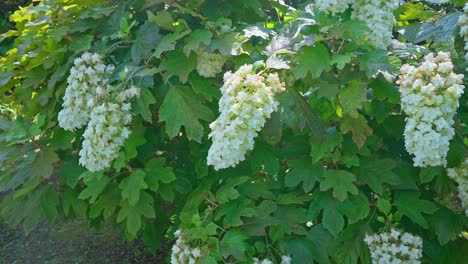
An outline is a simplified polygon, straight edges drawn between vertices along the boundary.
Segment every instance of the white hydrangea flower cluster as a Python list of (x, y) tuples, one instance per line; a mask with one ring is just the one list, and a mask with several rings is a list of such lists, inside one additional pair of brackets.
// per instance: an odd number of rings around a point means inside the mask
[(67, 80), (68, 85), (66, 89), (64, 97), (63, 108), (58, 115), (59, 126), (67, 130), (73, 131), (75, 129), (85, 126), (89, 121), (91, 109), (95, 106), (95, 97), (99, 92), (99, 90), (106, 86), (107, 82), (106, 75), (115, 68), (112, 66), (106, 66), (101, 55), (94, 53), (85, 52), (82, 56), (74, 60), (74, 66), (70, 69), (70, 74)]
[(465, 214), (468, 218), (468, 158), (457, 168), (451, 168), (447, 169), (447, 173), (449, 177), (453, 179), (458, 185), (457, 190), (458, 188), (458, 195), (462, 203), (462, 206), (465, 211)]
[(219, 102), (219, 107), (220, 115), (215, 121), (210, 124), (211, 132), (209, 136), (212, 140), (212, 144), (209, 150), (207, 160), (207, 165), (214, 165), (215, 170), (221, 169), (234, 166), (245, 159), (246, 152), (253, 149), (254, 145), (254, 139), (272, 113), (277, 110), (279, 104), (275, 99), (275, 94), (284, 91), (284, 84), (280, 82), (277, 74), (269, 74), (266, 78), (260, 74), (253, 73), (253, 65), (242, 65), (235, 73), (227, 72), (224, 76), (224, 84), (221, 88), (222, 96)]
[(422, 256), (422, 247), (423, 243), (422, 239), (418, 236), (413, 235), (409, 233), (402, 233), (394, 228), (388, 233), (383, 233), (371, 235), (366, 234), (364, 241), (369, 247), (373, 264), (410, 264), (421, 263), (420, 259)]
[[(466, 2), (464, 8), (464, 14), (460, 15), (458, 22), (458, 23), (460, 27), (460, 35), (464, 38), (465, 44), (464, 48), (465, 52), (465, 60), (468, 61), (468, 2)], [(468, 69), (466, 69), (467, 70), (468, 72)]]
[(333, 15), (344, 12), (353, 2), (353, 0), (316, 0), (315, 5), (317, 9), (325, 13), (330, 13)]
[(408, 115), (404, 132), (405, 142), (405, 146), (408, 152), (413, 155), (414, 166), (419, 167), (446, 165), (446, 158), (449, 147), (449, 142), (454, 135), (453, 122), (453, 117), (459, 105), (458, 100), (463, 92), (464, 87), (462, 84), (463, 75), (458, 75), (453, 72), (453, 65), (450, 59), (450, 53), (439, 52), (437, 56), (430, 54), (424, 57), (424, 61), (418, 68), (407, 64), (403, 65), (400, 70), (401, 74), (398, 81), (400, 88), (402, 110)]
[(386, 49), (392, 42), (392, 36), (393, 28), (396, 23), (396, 20), (393, 13), (398, 6), (398, 0), (357, 0), (352, 2), (353, 10), (351, 16), (353, 18), (365, 22), (371, 31), (368, 36), (369, 42), (376, 47)]
[(316, 0), (315, 5), (320, 11), (334, 15), (337, 13), (342, 13), (351, 5), (353, 10), (351, 14), (352, 19), (355, 19), (366, 23), (371, 32), (368, 36), (370, 43), (376, 47), (386, 49), (392, 42), (392, 34), (393, 28), (396, 23), (396, 20), (393, 14), (397, 7), (399, 1), (395, 0), (358, 0), (354, 1), (350, 0)]
[(200, 76), (207, 77), (214, 77), (223, 70), (222, 69), (222, 68), (227, 59), (226, 57), (220, 54), (216, 53), (212, 53), (201, 51), (200, 50), (197, 54), (197, 72), (198, 72)]
[(132, 118), (130, 111), (130, 104), (124, 104), (108, 103), (106, 102), (94, 108), (91, 114), (91, 119), (83, 135), (84, 139), (82, 144), (82, 148), (79, 153), (80, 156), (79, 163), (92, 172), (97, 171), (110, 167), (112, 161), (118, 157), (120, 148), (121, 148), (131, 132), (126, 126), (131, 122)]
[[(267, 258), (261, 260), (257, 258), (253, 258), (254, 262), (253, 264), (274, 264), (274, 262)], [(291, 264), (292, 262), (292, 261), (291, 257), (284, 255), (282, 257), (281, 255), (281, 260), (280, 264)]]
[(177, 238), (176, 242), (175, 243), (172, 248), (171, 255), (171, 264), (195, 264), (196, 260), (202, 256), (202, 251), (198, 248), (192, 248), (188, 245), (184, 239), (180, 229), (178, 229), (174, 234)]

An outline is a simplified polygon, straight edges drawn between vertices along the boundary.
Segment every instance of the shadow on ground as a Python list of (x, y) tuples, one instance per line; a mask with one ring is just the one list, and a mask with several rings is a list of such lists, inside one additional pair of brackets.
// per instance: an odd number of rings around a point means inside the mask
[(121, 236), (118, 230), (109, 227), (105, 227), (101, 230), (97, 231), (88, 227), (86, 223), (80, 222), (69, 223), (50, 226), (46, 224), (41, 225), (27, 235), (20, 229), (10, 229), (4, 224), (0, 222), (0, 263), (11, 264), (29, 263), (34, 264), (43, 264), (100, 263), (165, 263), (164, 258), (164, 253), (152, 254), (147, 251), (140, 241), (136, 241), (131, 243), (124, 240)]

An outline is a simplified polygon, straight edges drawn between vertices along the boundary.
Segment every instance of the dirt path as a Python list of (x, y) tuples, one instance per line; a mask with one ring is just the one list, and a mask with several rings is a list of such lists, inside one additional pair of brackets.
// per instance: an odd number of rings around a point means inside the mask
[(38, 227), (27, 236), (19, 229), (14, 230), (10, 229), (4, 224), (0, 222), (0, 263), (11, 264), (29, 263), (34, 264), (43, 264), (100, 263), (165, 263), (163, 254), (152, 254), (146, 251), (143, 245), (138, 241), (130, 243), (125, 241), (120, 235), (118, 230), (106, 227), (99, 231), (88, 228), (86, 223), (76, 222), (51, 226), (44, 224)]

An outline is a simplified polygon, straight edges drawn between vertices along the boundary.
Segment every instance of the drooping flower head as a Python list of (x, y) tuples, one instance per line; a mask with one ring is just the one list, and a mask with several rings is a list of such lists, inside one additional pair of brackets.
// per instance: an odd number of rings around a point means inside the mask
[(405, 146), (408, 152), (413, 155), (414, 166), (420, 167), (446, 165), (446, 158), (449, 147), (449, 141), (454, 137), (453, 120), (454, 116), (459, 104), (458, 100), (462, 94), (464, 87), (462, 84), (463, 75), (458, 75), (453, 72), (453, 65), (450, 59), (450, 53), (439, 52), (436, 57), (432, 54), (425, 56), (423, 63), (417, 67), (406, 64), (401, 67), (401, 74), (398, 82), (400, 86), (401, 102), (402, 110), (408, 115), (404, 132), (405, 142)]
[(220, 115), (214, 122), (210, 124), (211, 132), (209, 135), (213, 142), (209, 150), (207, 160), (208, 165), (213, 165), (216, 170), (234, 166), (245, 159), (245, 154), (254, 147), (254, 140), (257, 135), (273, 112), (277, 110), (278, 103), (275, 99), (275, 94), (284, 90), (284, 84), (280, 82), (279, 77), (275, 74), (268, 74), (266, 78), (262, 75), (253, 72), (253, 65), (243, 65), (235, 73), (227, 72), (224, 76), (224, 84), (221, 88), (222, 96), (219, 102), (219, 107)]
[(58, 117), (59, 125), (66, 130), (72, 130), (80, 128), (86, 125), (89, 120), (91, 111), (96, 104), (96, 97), (101, 95), (101, 91), (106, 90), (107, 82), (107, 76), (109, 72), (113, 71), (113, 66), (106, 66), (103, 61), (103, 57), (100, 54), (84, 52), (82, 56), (74, 60), (74, 66), (70, 69), (70, 74), (67, 80), (68, 85), (63, 98), (64, 101), (62, 105), (63, 109), (59, 112)]

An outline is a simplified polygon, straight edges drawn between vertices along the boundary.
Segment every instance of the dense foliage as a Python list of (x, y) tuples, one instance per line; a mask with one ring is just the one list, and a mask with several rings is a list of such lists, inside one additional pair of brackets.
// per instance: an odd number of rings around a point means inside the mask
[(22, 225), (27, 233), (44, 218), (51, 222), (84, 218), (95, 228), (107, 221), (117, 224), (127, 239), (141, 238), (151, 250), (157, 250), (163, 238), (174, 239), (171, 263), (401, 263), (463, 263), (468, 250), (466, 237), (468, 130), (467, 62), (465, 58), (468, 15), (464, 0), (445, 1), (205, 0), (37, 0), (9, 16), (15, 28), (4, 33), (0, 39), (14, 43), (0, 60), (0, 191), (5, 195), (0, 206), (2, 220), (13, 226)]

